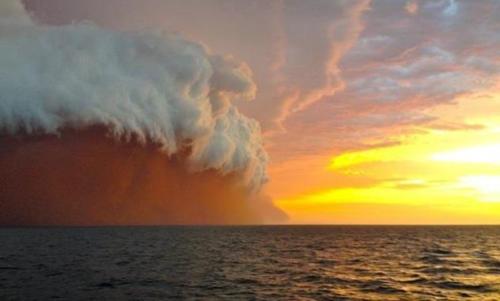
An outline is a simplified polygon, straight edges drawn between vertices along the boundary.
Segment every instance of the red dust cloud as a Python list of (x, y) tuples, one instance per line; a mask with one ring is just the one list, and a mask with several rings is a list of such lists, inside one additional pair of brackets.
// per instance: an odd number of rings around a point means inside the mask
[(146, 146), (133, 141), (120, 141), (110, 138), (103, 128), (96, 127), (85, 130), (65, 130), (59, 135), (3, 135), (0, 139), (0, 185), (0, 224), (7, 225), (104, 225), (159, 224), (238, 224), (263, 222), (264, 216), (280, 217), (280, 212), (264, 200), (248, 200), (248, 192), (235, 175), (221, 175), (218, 171), (210, 170), (192, 173), (188, 170), (185, 155), (166, 156), (153, 145)]

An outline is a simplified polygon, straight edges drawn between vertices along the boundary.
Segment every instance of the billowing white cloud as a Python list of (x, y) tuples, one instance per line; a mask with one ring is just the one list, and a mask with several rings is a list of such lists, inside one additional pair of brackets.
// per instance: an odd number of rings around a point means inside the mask
[(116, 138), (135, 138), (142, 142), (158, 144), (166, 154), (173, 154), (188, 148), (192, 149), (189, 159), (195, 169), (215, 169), (223, 173), (242, 173), (248, 185), (257, 188), (266, 180), (267, 155), (263, 149), (259, 123), (240, 114), (232, 102), (239, 99), (254, 99), (256, 89), (250, 69), (246, 65), (231, 58), (215, 55), (200, 44), (188, 41), (175, 34), (145, 33), (131, 33), (108, 30), (89, 24), (78, 24), (59, 26), (40, 25), (30, 21), (19, 2), (11, 0), (0, 3), (0, 129), (12, 134), (20, 132), (57, 134), (64, 128), (83, 128), (96, 125), (106, 126)]

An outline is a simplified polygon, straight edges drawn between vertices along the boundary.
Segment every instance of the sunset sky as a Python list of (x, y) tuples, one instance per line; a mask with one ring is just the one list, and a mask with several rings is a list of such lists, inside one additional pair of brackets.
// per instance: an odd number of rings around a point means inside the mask
[(77, 1), (57, 0), (25, 0), (24, 5), (38, 22), (52, 25), (85, 22), (120, 31), (140, 31), (145, 30), (174, 32), (202, 44), (215, 53), (229, 55), (247, 64), (253, 75), (257, 90), (255, 100), (234, 102), (239, 110), (260, 122), (264, 136), (264, 145), (269, 155), (269, 180), (263, 189), (289, 217), (289, 223), (380, 224), (499, 224), (500, 218), (500, 1), (489, 0), (473, 1), (436, 0), (432, 1), (356, 0), (349, 1), (185, 0), (172, 1), (96, 0)]

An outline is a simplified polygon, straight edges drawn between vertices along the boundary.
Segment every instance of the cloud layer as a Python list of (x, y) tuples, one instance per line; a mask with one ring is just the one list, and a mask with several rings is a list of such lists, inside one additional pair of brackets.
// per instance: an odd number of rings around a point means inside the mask
[[(350, 50), (345, 53), (338, 64), (345, 86), (343, 90), (292, 117), (285, 123), (288, 133), (276, 138), (274, 142), (277, 147), (286, 141), (296, 141), (287, 151), (287, 156), (299, 156), (304, 153), (341, 151), (381, 146), (397, 142), (395, 137), (429, 129), (469, 130), (482, 129), (480, 124), (468, 124), (466, 120), (457, 120), (452, 124), (446, 123), (438, 117), (430, 115), (428, 110), (436, 106), (446, 104), (454, 105), (456, 98), (490, 89), (500, 81), (500, 64), (497, 50), (500, 45), (499, 20), (500, 4), (496, 1), (393, 1), (378, 0), (371, 2), (370, 7), (362, 17), (364, 28)], [(278, 151), (273, 146), (272, 154)]]

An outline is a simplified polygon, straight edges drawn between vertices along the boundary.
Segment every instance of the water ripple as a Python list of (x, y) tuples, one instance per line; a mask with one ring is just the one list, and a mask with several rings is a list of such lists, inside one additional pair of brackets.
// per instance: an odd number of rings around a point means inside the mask
[(0, 229), (0, 300), (164, 300), (168, 299), (279, 300), (500, 300), (500, 227), (394, 227), (298, 226), (265, 227), (128, 227), (104, 228)]

